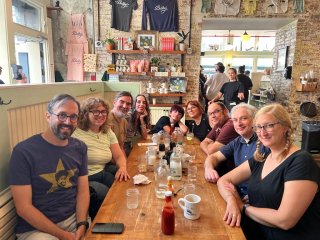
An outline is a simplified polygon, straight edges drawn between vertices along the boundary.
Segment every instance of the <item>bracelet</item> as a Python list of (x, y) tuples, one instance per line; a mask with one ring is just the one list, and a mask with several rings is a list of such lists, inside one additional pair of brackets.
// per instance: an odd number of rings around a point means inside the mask
[(242, 215), (245, 215), (246, 211), (246, 210), (250, 205), (251, 204), (247, 203), (243, 205), (242, 212), (241, 210)]
[(77, 230), (80, 226), (84, 225), (86, 227), (86, 231), (89, 227), (89, 225), (88, 221), (82, 221), (76, 224), (76, 226)]

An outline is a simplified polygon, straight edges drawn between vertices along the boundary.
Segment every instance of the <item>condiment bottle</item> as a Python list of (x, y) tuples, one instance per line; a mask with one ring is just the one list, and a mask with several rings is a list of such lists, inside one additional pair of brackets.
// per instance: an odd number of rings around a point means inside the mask
[(172, 122), (170, 126), (170, 131), (169, 133), (171, 136), (174, 131), (174, 124)]
[(160, 159), (162, 159), (165, 154), (165, 145), (162, 143), (160, 143), (159, 146), (159, 154), (158, 154)]
[(170, 176), (168, 176), (167, 181), (167, 191), (171, 191), (173, 195), (174, 191), (174, 188), (172, 182), (172, 177)]
[(161, 222), (161, 229), (164, 235), (171, 235), (174, 233), (175, 225), (175, 215), (173, 206), (172, 201), (172, 192), (170, 191), (166, 191), (165, 194), (165, 203), (162, 209)]
[(179, 151), (178, 148), (175, 147), (173, 150), (173, 152), (170, 157), (170, 176), (171, 176), (173, 180), (181, 180), (182, 176), (181, 156)]

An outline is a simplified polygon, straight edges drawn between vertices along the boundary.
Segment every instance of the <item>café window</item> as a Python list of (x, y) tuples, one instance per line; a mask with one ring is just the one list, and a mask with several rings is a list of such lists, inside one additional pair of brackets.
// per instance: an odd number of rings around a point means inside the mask
[(41, 8), (36, 6), (36, 5), (29, 2), (30, 1), (22, 0), (13, 0), (12, 3), (12, 16), (13, 22), (38, 31), (42, 31), (41, 26)]

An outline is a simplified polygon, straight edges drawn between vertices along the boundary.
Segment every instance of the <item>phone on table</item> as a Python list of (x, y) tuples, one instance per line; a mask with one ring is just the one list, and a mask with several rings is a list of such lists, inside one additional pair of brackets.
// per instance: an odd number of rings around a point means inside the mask
[(124, 228), (124, 224), (122, 223), (95, 223), (95, 224), (92, 229), (92, 233), (104, 233), (115, 234), (119, 234), (123, 232)]

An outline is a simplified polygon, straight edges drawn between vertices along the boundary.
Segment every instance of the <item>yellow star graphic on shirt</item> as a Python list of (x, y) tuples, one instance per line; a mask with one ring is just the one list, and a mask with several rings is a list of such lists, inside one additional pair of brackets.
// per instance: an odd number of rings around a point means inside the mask
[(56, 170), (54, 173), (41, 174), (40, 177), (41, 177), (52, 184), (51, 188), (49, 189), (47, 193), (54, 192), (62, 188), (66, 188), (65, 189), (72, 187), (72, 182), (71, 184), (70, 178), (75, 175), (76, 169), (67, 170), (66, 171), (64, 167), (61, 159), (59, 159)]

